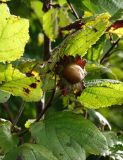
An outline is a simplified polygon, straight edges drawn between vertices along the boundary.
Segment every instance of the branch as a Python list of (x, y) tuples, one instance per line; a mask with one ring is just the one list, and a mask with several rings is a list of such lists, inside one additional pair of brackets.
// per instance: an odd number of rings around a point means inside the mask
[(73, 6), (70, 1), (71, 0), (67, 0), (67, 2), (70, 8), (73, 13), (73, 15), (77, 18), (75, 19), (79, 19), (79, 17)]
[[(50, 58), (51, 54), (51, 42), (49, 38), (47, 37), (45, 33), (44, 34), (44, 55), (43, 59), (46, 60), (48, 60)], [(43, 3), (43, 8), (44, 12), (46, 12), (51, 8), (52, 0), (44, 0)]]
[(19, 119), (24, 109), (25, 102), (23, 102), (21, 106), (15, 119), (13, 123), (13, 127), (17, 125)]
[[(46, 61), (50, 58), (51, 54), (51, 41), (50, 40), (44, 32), (44, 44), (43, 49), (44, 47), (43, 51), (44, 49), (43, 54), (43, 60)], [(44, 107), (45, 109), (45, 94), (46, 94), (44, 91), (42, 101), (39, 101), (37, 104), (37, 116), (36, 116), (38, 120), (38, 118), (42, 114)], [(48, 10), (52, 7), (51, 4), (52, 4), (52, 0), (43, 0), (43, 10), (44, 12), (48, 12)]]
[(104, 55), (100, 61), (101, 64), (105, 63), (106, 59), (111, 55), (111, 51), (115, 48), (118, 43), (120, 39), (119, 37), (116, 42), (112, 44), (112, 45), (109, 49)]
[(60, 28), (61, 31), (66, 30), (70, 31), (71, 30), (73, 29), (78, 30), (82, 28), (82, 27), (85, 23), (80, 20), (76, 20), (76, 21), (64, 27)]
[(38, 122), (46, 112), (50, 107), (52, 103), (55, 93), (56, 88), (55, 90), (54, 88), (51, 96), (48, 102), (45, 107), (42, 111), (38, 118), (37, 117), (36, 122)]

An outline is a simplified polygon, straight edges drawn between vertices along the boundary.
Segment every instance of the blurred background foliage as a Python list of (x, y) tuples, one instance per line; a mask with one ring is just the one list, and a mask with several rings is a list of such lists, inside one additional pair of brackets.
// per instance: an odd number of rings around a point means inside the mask
[[(42, 6), (42, 1), (38, 0), (12, 0), (8, 2), (11, 13), (29, 19), (30, 23), (30, 40), (26, 46), (24, 56), (28, 58), (40, 60), (38, 59), (43, 60), (43, 49), (44, 37), (42, 25), (42, 21), (44, 12), (42, 10), (43, 4)], [(106, 78), (115, 79), (123, 81), (123, 39), (121, 39), (116, 47), (112, 50), (111, 54), (108, 59), (105, 63), (105, 67), (100, 65), (99, 64), (99, 57), (104, 53), (110, 48), (111, 44), (109, 40), (105, 41), (105, 37), (102, 36), (98, 43), (99, 45), (95, 44), (88, 52), (86, 57), (88, 61), (87, 69), (88, 73), (87, 79), (100, 78)], [(122, 19), (123, 15), (123, 9), (119, 7), (115, 8), (115, 13), (114, 10), (114, 5), (112, 0), (109, 7), (106, 0), (82, 0), (74, 1), (76, 0), (71, 0), (72, 3), (77, 12), (80, 17), (84, 16), (86, 10), (86, 15), (94, 15), (99, 13), (103, 13), (106, 9), (112, 16), (112, 21), (115, 21), (115, 19)], [(123, 106), (114, 106), (109, 108), (99, 109), (99, 111), (103, 116), (107, 118), (112, 127), (112, 129), (118, 132), (123, 130)], [(13, 122), (18, 112), (18, 111), (21, 106), (23, 102), (21, 98), (11, 96), (8, 102), (4, 104), (0, 104), (0, 112), (1, 118), (8, 119), (8, 112), (9, 114), (9, 119)], [(54, 6), (59, 9), (62, 5), (63, 10), (61, 16), (61, 24), (59, 21), (59, 26), (56, 26), (58, 30), (63, 27), (75, 21), (75, 17), (72, 14), (69, 7), (66, 2), (66, 0), (53, 0)], [(38, 104), (38, 103), (24, 103), (25, 108), (23, 113), (18, 123), (18, 127), (24, 128), (24, 125), (27, 120), (35, 118)], [(58, 38), (52, 42), (52, 47), (57, 46), (63, 39), (68, 32), (67, 31), (55, 36)], [(97, 52), (97, 57), (92, 57), (93, 53)], [(60, 102), (54, 104), (59, 107), (62, 102), (59, 101)], [(123, 6), (121, 0), (118, 6)], [(51, 19), (46, 23), (51, 23)]]

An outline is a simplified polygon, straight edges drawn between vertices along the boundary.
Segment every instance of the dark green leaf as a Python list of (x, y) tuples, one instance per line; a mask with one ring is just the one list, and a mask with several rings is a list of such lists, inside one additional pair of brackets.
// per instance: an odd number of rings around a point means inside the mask
[[(107, 0), (109, 1), (105, 0), (90, 0), (91, 5), (90, 6), (92, 7), (89, 8), (92, 12), (100, 14), (99, 13), (109, 12), (112, 16), (113, 15), (120, 9), (123, 9), (123, 1), (121, 0)], [(86, 0), (84, 2), (84, 3), (87, 8), (88, 8), (88, 6), (89, 0), (87, 0), (87, 3)]]
[(18, 158), (16, 157), (21, 158), (25, 160), (58, 160), (53, 154), (53, 153), (43, 146), (35, 144), (25, 144), (16, 149), (11, 151), (5, 156), (3, 160), (15, 160)]
[(4, 154), (8, 152), (10, 150), (16, 147), (17, 147), (18, 142), (17, 140), (17, 136), (16, 138), (13, 134), (12, 136), (11, 130), (11, 126), (12, 124), (8, 121), (1, 119), (0, 120), (0, 153), (4, 153)]
[[(36, 141), (39, 144), (41, 144), (47, 147), (54, 152), (57, 157), (62, 160), (71, 159), (75, 160), (75, 156), (77, 160), (78, 158), (76, 157), (83, 157), (84, 160), (83, 149), (84, 149), (89, 153), (97, 154), (101, 154), (108, 151), (108, 149), (105, 138), (104, 137), (100, 131), (89, 121), (85, 119), (80, 115), (75, 114), (71, 112), (55, 112), (57, 113), (52, 113), (46, 116), (44, 122), (39, 122), (32, 125), (30, 129), (32, 136)], [(77, 147), (78, 148), (80, 149), (78, 151)]]

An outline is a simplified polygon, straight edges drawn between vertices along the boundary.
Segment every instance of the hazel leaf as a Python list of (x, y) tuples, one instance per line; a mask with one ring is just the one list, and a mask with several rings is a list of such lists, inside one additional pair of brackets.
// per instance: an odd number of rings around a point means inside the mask
[(55, 48), (51, 57), (50, 60), (52, 63), (50, 64), (50, 68), (52, 69), (56, 63), (60, 60), (60, 58), (64, 57), (64, 55), (70, 55), (74, 56), (79, 55), (82, 57), (86, 54), (89, 48), (91, 48), (92, 44), (93, 46), (105, 32), (109, 24), (109, 20), (110, 16), (107, 12), (96, 17), (95, 20), (88, 22), (79, 30), (70, 35), (56, 48)]
[[(84, 106), (88, 108), (92, 108), (97, 109), (103, 107), (108, 107), (114, 105), (119, 105), (123, 104), (123, 83), (119, 81), (113, 80), (100, 80), (102, 79), (98, 80), (90, 81), (86, 83), (86, 87), (78, 99), (80, 103)], [(91, 96), (91, 100), (90, 102), (90, 98)]]
[(29, 21), (26, 19), (15, 16), (10, 14), (8, 6), (5, 4), (0, 4), (0, 62), (8, 62), (13, 61), (20, 58), (23, 55), (24, 49), (25, 46), (28, 41), (29, 37), (28, 31), (29, 25)]
[(35, 72), (30, 75), (32, 76), (29, 76), (20, 72), (18, 69), (14, 68), (13, 68), (11, 64), (7, 64), (5, 65), (1, 64), (0, 67), (1, 70), (0, 75), (0, 90), (5, 91), (15, 96), (19, 96), (23, 98), (26, 101), (39, 101), (42, 95), (41, 84), (42, 84), (39, 76), (38, 73)]

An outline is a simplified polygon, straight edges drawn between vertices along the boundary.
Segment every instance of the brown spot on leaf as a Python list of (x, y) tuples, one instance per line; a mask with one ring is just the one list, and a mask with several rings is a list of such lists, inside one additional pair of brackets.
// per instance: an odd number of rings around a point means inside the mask
[(33, 83), (29, 85), (31, 88), (36, 88), (37, 86), (37, 84), (35, 83)]
[(37, 82), (40, 82), (40, 80), (37, 80)]
[(23, 88), (23, 91), (27, 93), (28, 95), (30, 91), (28, 88), (27, 88)]
[(30, 77), (34, 76), (34, 74), (30, 72), (26, 73), (27, 78), (28, 77)]

